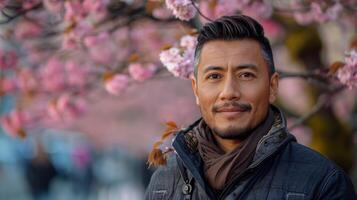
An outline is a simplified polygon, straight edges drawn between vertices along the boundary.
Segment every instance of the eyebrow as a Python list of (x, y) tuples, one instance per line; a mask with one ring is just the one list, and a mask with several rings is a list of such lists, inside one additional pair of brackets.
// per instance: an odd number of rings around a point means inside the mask
[[(234, 70), (239, 70), (248, 68), (253, 70), (255, 71), (257, 70), (257, 66), (254, 64), (240, 64), (240, 65), (233, 67), (237, 69)], [(204, 74), (208, 72), (209, 71), (215, 70), (219, 71), (223, 71), (225, 68), (220, 66), (209, 66), (205, 69), (204, 70)]]

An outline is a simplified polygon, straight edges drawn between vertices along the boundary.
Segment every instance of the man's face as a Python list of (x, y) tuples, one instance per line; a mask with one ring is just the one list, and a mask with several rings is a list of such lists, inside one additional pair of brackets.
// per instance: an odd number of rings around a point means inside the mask
[(270, 77), (267, 63), (262, 56), (262, 50), (260, 44), (256, 41), (248, 39), (230, 41), (216, 40), (207, 42), (202, 49), (197, 74), (197, 78), (192, 79), (192, 86), (196, 97), (196, 101), (200, 108), (202, 116), (209, 127), (213, 130), (215, 134), (224, 139), (241, 139), (264, 120), (268, 112), (269, 104), (275, 102), (277, 91), (279, 78), (276, 72)]

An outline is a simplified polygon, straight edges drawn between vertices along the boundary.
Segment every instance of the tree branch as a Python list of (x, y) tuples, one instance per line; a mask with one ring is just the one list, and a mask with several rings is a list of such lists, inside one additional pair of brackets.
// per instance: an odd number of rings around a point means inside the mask
[(1, 12), (7, 19), (3, 20), (5, 21), (0, 21), (0, 25), (8, 23), (17, 18), (24, 15), (29, 12), (40, 8), (42, 7), (42, 3), (39, 3), (32, 7), (31, 8), (19, 11), (18, 13), (12, 16), (9, 15), (5, 13), (5, 10), (1, 10)]
[(277, 70), (280, 76), (280, 78), (286, 78), (291, 77), (307, 79), (312, 78), (310, 79), (315, 79), (323, 81), (325, 81), (329, 78), (325, 75), (320, 73), (312, 72), (289, 72), (285, 71)]
[(287, 128), (290, 130), (290, 131), (295, 128), (302, 124), (318, 112), (325, 106), (328, 104), (332, 97), (334, 95), (346, 88), (344, 85), (339, 85), (332, 89), (331, 90), (331, 91), (320, 95), (318, 99), (316, 104), (313, 107), (310, 112), (306, 114), (299, 118), (298, 119), (297, 121)]
[(191, 2), (194, 8), (197, 10), (198, 14), (208, 21), (210, 22), (214, 21), (213, 20), (204, 15), (196, 5), (194, 1), (195, 0), (191, 0)]

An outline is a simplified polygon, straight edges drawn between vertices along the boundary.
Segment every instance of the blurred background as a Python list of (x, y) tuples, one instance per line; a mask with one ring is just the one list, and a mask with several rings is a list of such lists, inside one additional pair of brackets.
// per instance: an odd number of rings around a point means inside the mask
[(155, 168), (148, 168), (147, 156), (166, 128), (165, 122), (173, 121), (181, 128), (186, 127), (200, 116), (191, 88), (192, 60), (197, 32), (202, 25), (221, 16), (241, 13), (254, 17), (263, 25), (266, 34), (272, 44), (276, 67), (281, 76), (277, 105), (286, 113), (289, 128), (299, 142), (316, 150), (332, 160), (348, 173), (357, 189), (357, 44), (356, 30), (357, 24), (357, 0), (351, 0), (290, 0), (286, 1), (270, 0), (146, 0), (0, 0), (0, 199), (18, 200), (77, 199), (109, 200), (113, 199), (128, 200), (144, 199), (145, 189)]

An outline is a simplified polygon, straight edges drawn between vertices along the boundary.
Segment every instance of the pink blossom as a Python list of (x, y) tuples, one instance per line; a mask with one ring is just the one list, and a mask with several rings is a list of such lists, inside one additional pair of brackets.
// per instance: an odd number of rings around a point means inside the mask
[(183, 62), (183, 58), (180, 53), (180, 49), (174, 47), (167, 50), (161, 52), (159, 56), (160, 58), (160, 60), (164, 65), (170, 72), (174, 73), (175, 76), (180, 76), (178, 75), (180, 74), (176, 73), (180, 63)]
[(85, 86), (88, 80), (89, 72), (89, 70), (87, 66), (83, 64), (82, 65), (75, 61), (71, 60), (67, 62), (65, 66), (67, 77), (67, 82), (69, 86), (82, 88), (83, 87)]
[(24, 128), (26, 124), (31, 122), (29, 114), (15, 109), (16, 110), (11, 111), (9, 115), (3, 116), (0, 120), (1, 125), (4, 130), (9, 134), (15, 137), (16, 136), (25, 134), (24, 133)]
[(174, 76), (184, 78), (189, 78), (192, 73), (193, 73), (193, 69), (194, 53), (197, 42), (197, 38), (189, 35), (185, 35), (180, 39), (180, 43), (181, 49), (174, 47), (171, 48), (160, 53), (160, 60), (164, 65)]
[(44, 7), (49, 11), (55, 13), (61, 12), (61, 11), (64, 7), (64, 1), (62, 0), (43, 0)]
[(32, 45), (30, 44), (26, 45), (25, 43), (24, 47), (26, 51), (28, 61), (32, 64), (35, 63), (42, 63), (45, 58), (47, 57), (50, 52), (44, 51), (40, 51), (42, 50), (38, 49)]
[[(83, 20), (81, 20), (77, 22), (76, 21), (75, 25), (70, 31), (63, 34), (62, 41), (62, 49), (67, 50), (75, 50), (80, 48), (80, 43), (83, 37), (87, 36), (87, 35), (91, 34), (94, 29), (93, 25), (87, 21)], [(95, 36), (90, 36), (93, 37)]]
[(73, 34), (67, 34), (69, 33), (65, 34), (64, 35), (62, 41), (62, 49), (67, 50), (74, 50), (78, 48), (79, 48), (79, 44), (76, 37), (73, 36)]
[(83, 8), (80, 2), (74, 1), (65, 1), (64, 5), (65, 7), (65, 20), (68, 21), (78, 21), (84, 18), (86, 15), (87, 14)]
[(51, 119), (55, 121), (62, 121), (63, 119), (61, 114), (57, 107), (57, 102), (55, 101), (51, 102), (50, 102), (47, 107), (47, 113), (50, 118)]
[(345, 65), (337, 71), (337, 77), (341, 83), (345, 85), (350, 89), (357, 87), (357, 51), (353, 50), (350, 52), (349, 52), (345, 58)]
[(17, 87), (16, 88), (16, 83), (14, 79), (5, 77), (6, 78), (0, 79), (0, 93), (3, 92), (7, 93), (9, 92), (13, 92)]
[(114, 60), (115, 50), (115, 46), (112, 42), (110, 36), (107, 32), (101, 32), (99, 35), (95, 36), (87, 36), (84, 40), (84, 42), (88, 49), (91, 57), (94, 61), (103, 64), (111, 64)]
[(86, 109), (86, 104), (83, 99), (72, 97), (68, 95), (64, 94), (54, 101), (50, 102), (50, 103), (47, 108), (47, 112), (49, 116), (50, 117), (54, 120), (57, 121), (61, 121), (70, 120), (81, 116), (85, 113)]
[(248, 4), (250, 5), (243, 8), (243, 13), (250, 16), (257, 18), (264, 19), (268, 18), (272, 15), (273, 11), (273, 8), (271, 4), (260, 2), (254, 2), (250, 4)]
[(128, 87), (129, 79), (130, 78), (126, 75), (122, 74), (117, 74), (112, 77), (108, 78), (110, 79), (105, 80), (105, 88), (110, 94), (118, 96), (119, 95)]
[(129, 73), (133, 79), (139, 81), (143, 81), (147, 79), (152, 77), (154, 74), (156, 67), (156, 66), (152, 64), (148, 64), (143, 66), (142, 64), (138, 63), (133, 63), (129, 65)]
[(192, 4), (191, 0), (166, 0), (166, 5), (168, 9), (172, 10), (173, 14), (178, 18), (181, 20), (187, 21), (194, 17), (195, 16), (197, 11), (193, 5)]
[(159, 19), (168, 19), (172, 17), (172, 14), (168, 8), (164, 7), (161, 7), (154, 9), (152, 13), (153, 16)]
[(182, 78), (188, 78), (193, 74), (194, 66), (194, 49), (186, 49), (186, 50), (183, 54), (183, 62), (181, 64), (181, 68), (182, 68), (180, 73)]
[(98, 35), (87, 36), (84, 40), (84, 44), (88, 47), (94, 47), (101, 44), (108, 42), (109, 38), (110, 37), (108, 32), (102, 32)]
[(43, 30), (41, 26), (37, 23), (36, 22), (24, 19), (25, 20), (22, 20), (16, 24), (16, 29), (14, 35), (15, 33), (15, 38), (19, 40), (31, 38), (37, 37), (37, 36), (41, 35), (41, 34)]
[(41, 0), (23, 0), (23, 5), (22, 5), (24, 9), (30, 9), (35, 6), (41, 2)]
[(70, 34), (74, 34), (72, 35), (77, 38), (81, 38), (91, 33), (94, 29), (94, 25), (87, 21), (84, 20), (77, 22), (76, 25)]
[(185, 47), (183, 48), (195, 49), (195, 48), (197, 44), (197, 38), (193, 36), (189, 35), (187, 35), (183, 36), (180, 40), (180, 46)]
[(273, 20), (269, 19), (263, 19), (265, 20), (261, 20), (260, 22), (264, 29), (264, 31), (269, 38), (277, 38), (284, 34), (284, 30), (282, 26), (278, 23)]
[(59, 59), (55, 58), (51, 58), (46, 64), (46, 65), (41, 68), (41, 75), (42, 81), (41, 85), (45, 90), (54, 92), (55, 91), (60, 91), (64, 89), (65, 87), (65, 76), (64, 65)]
[(294, 12), (294, 17), (297, 22), (298, 23), (302, 25), (307, 25), (313, 22), (314, 21), (314, 17), (311, 13), (307, 12)]
[(84, 0), (82, 4), (83, 8), (83, 10), (87, 13), (96, 21), (98, 21), (104, 18), (107, 14), (107, 7), (110, 2), (110, 0)]
[[(231, 0), (208, 0), (206, 1), (200, 1), (199, 7), (201, 12), (208, 18), (213, 20), (225, 15), (234, 15), (237, 11), (242, 10), (250, 3), (250, 0), (241, 0), (232, 2)], [(201, 20), (204, 22), (207, 20), (202, 17), (201, 16)]]
[(314, 21), (314, 17), (311, 12), (302, 11), (305, 10), (304, 6), (301, 1), (292, 1), (291, 4), (291, 9), (296, 10), (293, 13), (294, 19), (295, 17), (296, 22), (302, 25), (307, 25), (313, 22)]
[(57, 107), (60, 113), (64, 113), (65, 114), (69, 117), (71, 118), (78, 117), (84, 114), (84, 113), (86, 109), (86, 104), (83, 99), (79, 99), (71, 98), (70, 96), (66, 95), (62, 95), (57, 101)]
[(82, 4), (83, 7), (85, 11), (89, 13), (94, 12), (103, 12), (106, 8), (110, 2), (110, 0), (84, 0)]
[(12, 51), (8, 52), (2, 51), (0, 48), (0, 69), (3, 70), (7, 69), (14, 68), (17, 63), (18, 59), (16, 53)]
[(2, 9), (8, 4), (9, 0), (0, 0), (0, 9)]
[(326, 22), (328, 19), (324, 13), (323, 12), (321, 8), (321, 5), (316, 2), (312, 2), (311, 5), (311, 11), (310, 11), (315, 20), (320, 23)]
[(342, 13), (343, 9), (342, 5), (338, 2), (335, 3), (335, 4), (326, 10), (326, 14), (325, 14), (329, 20), (336, 20), (339, 16)]
[(17, 86), (19, 89), (21, 91), (25, 93), (31, 93), (37, 90), (38, 85), (38, 81), (32, 72), (28, 69), (22, 69), (17, 75)]
[[(318, 3), (320, 2), (312, 2), (310, 5), (310, 10), (306, 12), (297, 11), (293, 13), (296, 20), (299, 24), (306, 25), (311, 23), (314, 21), (319, 22), (317, 23), (322, 23), (326, 22), (330, 20), (336, 20), (342, 12), (343, 8), (343, 6), (338, 2), (337, 2), (332, 6), (326, 9), (325, 11), (321, 8), (321, 4)], [(298, 10), (303, 8), (302, 5), (298, 4), (294, 7)]]
[[(213, 9), (210, 5), (211, 2), (209, 1), (201, 1), (199, 4), (199, 8), (201, 13), (208, 18), (213, 20), (216, 19), (214, 11), (214, 7)], [(200, 20), (204, 22), (205, 24), (207, 21), (207, 20), (201, 16), (200, 15)]]
[(160, 53), (160, 60), (164, 65), (174, 76), (184, 78), (189, 78), (193, 71), (193, 63), (194, 51), (190, 49), (186, 50), (187, 51), (182, 52), (177, 48), (173, 47)]
[(214, 9), (214, 18), (218, 18), (225, 15), (232, 15), (236, 13), (239, 8), (239, 4), (235, 2), (233, 4), (231, 0), (218, 0), (217, 4)]

